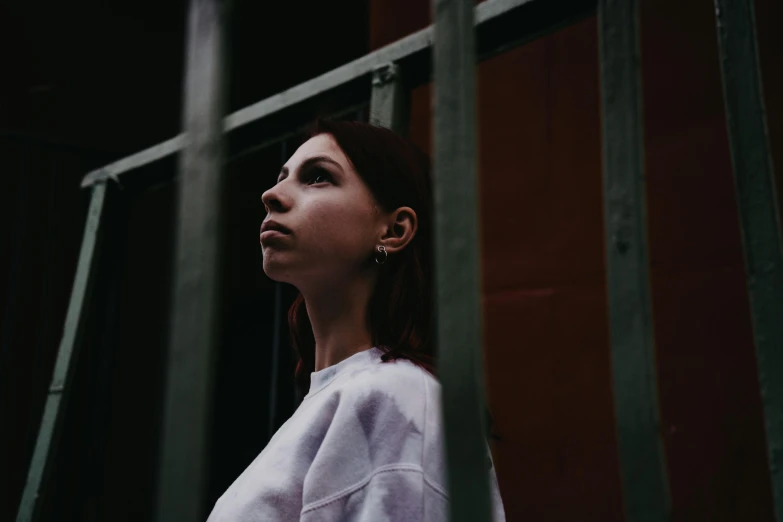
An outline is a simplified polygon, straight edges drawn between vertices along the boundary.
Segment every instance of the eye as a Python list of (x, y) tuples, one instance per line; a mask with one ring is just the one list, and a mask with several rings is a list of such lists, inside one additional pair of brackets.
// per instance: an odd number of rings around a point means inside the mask
[(310, 170), (307, 175), (307, 184), (317, 184), (325, 182), (330, 182), (332, 178), (329, 172), (325, 169), (316, 167)]

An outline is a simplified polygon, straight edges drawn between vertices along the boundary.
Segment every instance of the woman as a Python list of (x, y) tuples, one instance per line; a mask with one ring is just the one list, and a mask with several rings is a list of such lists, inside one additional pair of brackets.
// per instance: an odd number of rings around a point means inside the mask
[[(440, 386), (434, 374), (432, 307), (431, 188), (428, 157), (411, 144), (389, 130), (361, 122), (317, 122), (308, 139), (283, 166), (276, 184), (261, 196), (267, 213), (260, 232), (264, 271), (270, 278), (294, 285), (301, 292), (288, 312), (293, 346), (300, 358), (294, 377), (305, 397), (295, 413), (275, 434), (265, 448), (216, 503), (208, 522), (283, 521), (447, 521), (448, 509)], [(495, 522), (506, 519), (487, 445), (489, 475)]]

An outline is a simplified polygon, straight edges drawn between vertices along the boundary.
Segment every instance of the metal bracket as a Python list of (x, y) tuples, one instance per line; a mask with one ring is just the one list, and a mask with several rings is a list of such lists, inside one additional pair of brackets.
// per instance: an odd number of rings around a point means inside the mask
[(372, 91), (370, 107), (370, 123), (390, 129), (402, 134), (407, 132), (409, 114), (409, 93), (403, 88), (401, 68), (397, 63), (389, 62), (374, 68), (372, 72)]
[(399, 78), (399, 66), (393, 63), (386, 63), (375, 68), (372, 73), (372, 87), (383, 86), (393, 82)]

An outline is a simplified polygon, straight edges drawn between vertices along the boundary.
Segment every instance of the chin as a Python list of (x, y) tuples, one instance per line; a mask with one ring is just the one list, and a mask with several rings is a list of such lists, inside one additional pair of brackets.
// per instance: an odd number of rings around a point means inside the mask
[(291, 283), (291, 268), (290, 263), (287, 263), (278, 252), (268, 251), (264, 252), (262, 265), (264, 273), (271, 279), (278, 282), (287, 283)]
[(284, 268), (272, 262), (267, 262), (266, 259), (263, 263), (263, 270), (266, 276), (275, 281), (282, 282), (287, 282), (285, 276), (284, 277), (285, 272)]

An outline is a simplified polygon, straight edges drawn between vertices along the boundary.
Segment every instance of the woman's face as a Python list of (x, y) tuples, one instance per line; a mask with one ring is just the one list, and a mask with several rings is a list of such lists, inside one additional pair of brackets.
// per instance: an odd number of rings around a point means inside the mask
[(263, 194), (262, 199), (268, 214), (264, 222), (275, 221), (291, 232), (285, 233), (262, 231), (260, 238), (263, 256), (263, 269), (270, 278), (300, 287), (319, 281), (338, 282), (355, 275), (371, 261), (376, 244), (383, 231), (383, 217), (374, 197), (331, 135), (322, 133), (306, 141), (282, 167), (277, 183)]

